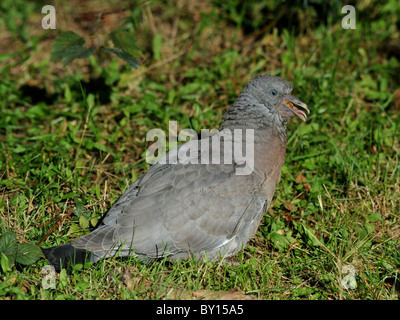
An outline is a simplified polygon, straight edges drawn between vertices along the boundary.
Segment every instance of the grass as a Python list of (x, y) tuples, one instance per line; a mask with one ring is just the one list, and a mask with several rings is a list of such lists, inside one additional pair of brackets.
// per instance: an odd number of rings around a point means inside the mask
[[(312, 114), (306, 124), (293, 120), (288, 127), (288, 153), (273, 204), (265, 215), (255, 237), (235, 259), (235, 264), (207, 263), (199, 264), (191, 260), (173, 264), (163, 259), (145, 267), (134, 259), (106, 259), (88, 268), (79, 265), (69, 275), (64, 271), (56, 275), (56, 289), (43, 289), (41, 269), (47, 264), (44, 258), (29, 266), (18, 265), (8, 270), (0, 270), (0, 299), (149, 299), (226, 298), (289, 299), (399, 299), (400, 238), (399, 91), (399, 6), (397, 2), (359, 1), (357, 5), (357, 29), (342, 30), (340, 10), (333, 6), (330, 15), (312, 3), (305, 8), (302, 1), (291, 9), (272, 0), (267, 7), (241, 6), (239, 1), (208, 1), (198, 5), (157, 1), (147, 2), (129, 11), (124, 27), (135, 34), (143, 53), (141, 68), (132, 72), (118, 59), (100, 55), (76, 61), (64, 68), (50, 59), (49, 47), (58, 31), (41, 30), (39, 10), (34, 11), (33, 1), (20, 12), (22, 0), (15, 0), (8, 6), (4, 3), (0, 24), (0, 37), (5, 45), (0, 50), (0, 211), (2, 230), (14, 230), (20, 242), (38, 242), (48, 234), (42, 245), (48, 247), (68, 242), (90, 230), (133, 181), (150, 167), (143, 158), (148, 145), (145, 139), (148, 130), (159, 127), (168, 132), (168, 120), (177, 120), (179, 128), (217, 128), (222, 115), (249, 79), (260, 73), (270, 73), (282, 76), (292, 82), (295, 94), (308, 103)], [(58, 4), (57, 22), (62, 30), (73, 30), (90, 40), (90, 29), (79, 16), (83, 8), (72, 14), (69, 7)], [(348, 274), (342, 271), (347, 264), (355, 268), (356, 289), (345, 289), (341, 282)], [(98, 1), (98, 10), (113, 11), (103, 3)], [(14, 28), (13, 23), (21, 24), (24, 28)], [(115, 27), (109, 20), (104, 27)]]

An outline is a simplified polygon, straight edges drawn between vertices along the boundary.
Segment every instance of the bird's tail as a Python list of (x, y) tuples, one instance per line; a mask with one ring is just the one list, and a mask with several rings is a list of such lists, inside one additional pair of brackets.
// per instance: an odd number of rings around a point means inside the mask
[(50, 248), (45, 249), (41, 248), (41, 249), (44, 254), (50, 265), (54, 266), (54, 267), (58, 273), (62, 268), (68, 268), (76, 264), (84, 264), (88, 262), (93, 262), (93, 255), (90, 251), (83, 249), (79, 249), (74, 247), (69, 243)]

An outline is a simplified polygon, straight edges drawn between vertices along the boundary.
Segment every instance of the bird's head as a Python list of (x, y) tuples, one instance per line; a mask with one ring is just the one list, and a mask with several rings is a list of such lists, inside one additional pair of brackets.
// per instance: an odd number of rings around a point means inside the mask
[(295, 105), (299, 106), (309, 113), (308, 106), (298, 98), (290, 94), (293, 88), (289, 82), (279, 77), (266, 74), (253, 78), (246, 86), (243, 91), (247, 98), (252, 98), (256, 100), (258, 104), (260, 104), (266, 107), (268, 112), (276, 116), (277, 116), (285, 122), (288, 122), (292, 117), (296, 116), (305, 121), (307, 120), (307, 114), (302, 110), (298, 109)]

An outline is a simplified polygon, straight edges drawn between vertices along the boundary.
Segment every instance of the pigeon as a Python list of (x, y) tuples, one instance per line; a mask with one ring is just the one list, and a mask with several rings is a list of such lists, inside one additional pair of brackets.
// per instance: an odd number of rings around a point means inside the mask
[(42, 250), (47, 260), (58, 271), (76, 263), (96, 262), (104, 258), (116, 256), (121, 257), (134, 256), (145, 264), (160, 258), (166, 258), (173, 261), (189, 258), (214, 262), (231, 258), (244, 248), (256, 231), (273, 198), (285, 159), (287, 139), (286, 127), (291, 118), (296, 116), (306, 122), (309, 107), (296, 96), (291, 95), (293, 85), (280, 77), (266, 74), (257, 76), (250, 80), (224, 115), (220, 129), (198, 139), (193, 139), (174, 148), (160, 158), (124, 192), (102, 219), (101, 224), (90, 233), (65, 244)]

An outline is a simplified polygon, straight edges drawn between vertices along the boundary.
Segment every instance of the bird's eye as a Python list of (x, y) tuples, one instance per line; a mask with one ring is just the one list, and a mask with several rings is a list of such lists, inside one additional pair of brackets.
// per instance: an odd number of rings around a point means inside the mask
[(273, 89), (269, 91), (269, 94), (272, 96), (277, 96), (278, 94), (278, 92), (274, 89)]

